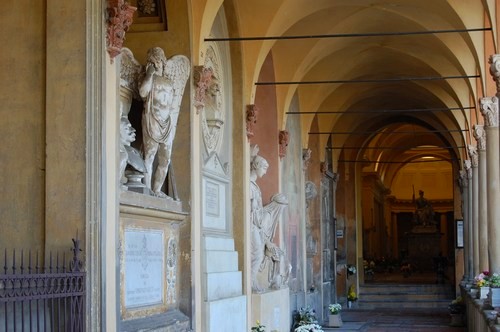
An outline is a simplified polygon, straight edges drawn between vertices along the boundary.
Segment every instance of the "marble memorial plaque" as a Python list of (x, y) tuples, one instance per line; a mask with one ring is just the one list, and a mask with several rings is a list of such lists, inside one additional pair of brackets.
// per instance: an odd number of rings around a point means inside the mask
[(162, 304), (164, 291), (165, 261), (165, 255), (164, 230), (147, 229), (126, 228), (124, 234), (124, 279), (125, 287), (124, 300), (125, 308), (129, 309), (132, 308)]
[(203, 188), (202, 192), (203, 198), (203, 226), (206, 228), (218, 230), (222, 231), (226, 231), (227, 226), (226, 223), (226, 213), (225, 209), (226, 205), (226, 184), (213, 179), (204, 177), (203, 180)]

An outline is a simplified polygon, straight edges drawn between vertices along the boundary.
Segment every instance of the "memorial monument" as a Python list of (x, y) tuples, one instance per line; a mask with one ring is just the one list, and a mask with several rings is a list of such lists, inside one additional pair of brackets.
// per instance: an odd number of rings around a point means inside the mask
[(289, 329), (289, 300), (288, 281), (291, 270), (291, 266), (286, 257), (285, 251), (273, 242), (283, 210), (289, 205), (285, 195), (280, 193), (273, 195), (269, 204), (263, 207), (261, 191), (256, 181), (265, 175), (269, 166), (268, 162), (262, 157), (258, 155), (259, 149), (255, 144), (251, 149), (250, 182), (250, 211), (251, 233), (251, 278), (253, 295), (252, 296), (252, 315), (263, 322), (273, 322), (275, 327), (281, 326), (281, 330)]

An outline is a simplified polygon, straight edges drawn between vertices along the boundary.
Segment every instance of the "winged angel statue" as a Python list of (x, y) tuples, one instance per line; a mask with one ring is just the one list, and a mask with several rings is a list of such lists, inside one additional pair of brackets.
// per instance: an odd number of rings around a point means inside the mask
[[(144, 110), (142, 115), (143, 149), (146, 169), (145, 180), (145, 185), (152, 190), (155, 196), (166, 198), (166, 194), (161, 190), (170, 166), (172, 149), (184, 89), (190, 74), (190, 61), (185, 55), (176, 55), (167, 59), (161, 47), (154, 47), (148, 50), (144, 76), (138, 87), (140, 96), (144, 102)], [(153, 164), (157, 158), (157, 167), (153, 171)]]

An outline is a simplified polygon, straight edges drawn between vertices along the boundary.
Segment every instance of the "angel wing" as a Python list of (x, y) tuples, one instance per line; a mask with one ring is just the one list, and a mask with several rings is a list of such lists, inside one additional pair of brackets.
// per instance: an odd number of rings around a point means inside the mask
[(175, 114), (176, 118), (179, 111), (185, 87), (188, 79), (190, 75), (190, 61), (186, 56), (182, 55), (175, 55), (170, 58), (166, 61), (165, 70), (164, 76), (171, 80), (173, 82), (174, 96), (172, 104), (173, 109), (171, 116)]
[(138, 83), (142, 80), (141, 78), (144, 73), (144, 69), (142, 65), (136, 60), (131, 50), (127, 48), (123, 47), (121, 54), (120, 80), (120, 85), (127, 88), (131, 90), (135, 99), (141, 100), (138, 91)]

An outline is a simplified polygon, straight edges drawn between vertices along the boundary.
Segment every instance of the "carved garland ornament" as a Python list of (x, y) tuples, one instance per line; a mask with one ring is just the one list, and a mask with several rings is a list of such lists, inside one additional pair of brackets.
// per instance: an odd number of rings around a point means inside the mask
[(289, 143), (289, 132), (285, 130), (279, 132), (279, 157), (282, 158), (286, 156), (287, 148), (287, 147)]
[(174, 238), (170, 238), (168, 242), (167, 257), (166, 265), (167, 283), (167, 297), (166, 301), (170, 304), (176, 302), (176, 276), (177, 270), (176, 272), (177, 264), (177, 244)]
[(303, 167), (304, 171), (307, 170), (310, 163), (311, 156), (312, 154), (312, 150), (308, 148), (307, 149), (303, 149), (302, 160), (303, 158)]
[(107, 50), (111, 58), (111, 63), (117, 55), (121, 53), (122, 46), (125, 39), (125, 35), (133, 21), (133, 15), (137, 8), (130, 5), (123, 0), (107, 0), (108, 5), (107, 10), (108, 15), (107, 24), (107, 33), (106, 37), (107, 45)]
[(255, 105), (251, 104), (253, 105), (247, 105), (246, 112), (246, 128), (247, 138), (249, 139), (253, 137), (254, 135), (254, 128), (257, 122), (258, 115), (259, 111), (259, 108)]
[(213, 70), (204, 66), (195, 66), (193, 76), (194, 84), (196, 85), (195, 92), (194, 101), (194, 105), (196, 109), (197, 114), (204, 108), (205, 104), (206, 92), (211, 83), (213, 76)]

